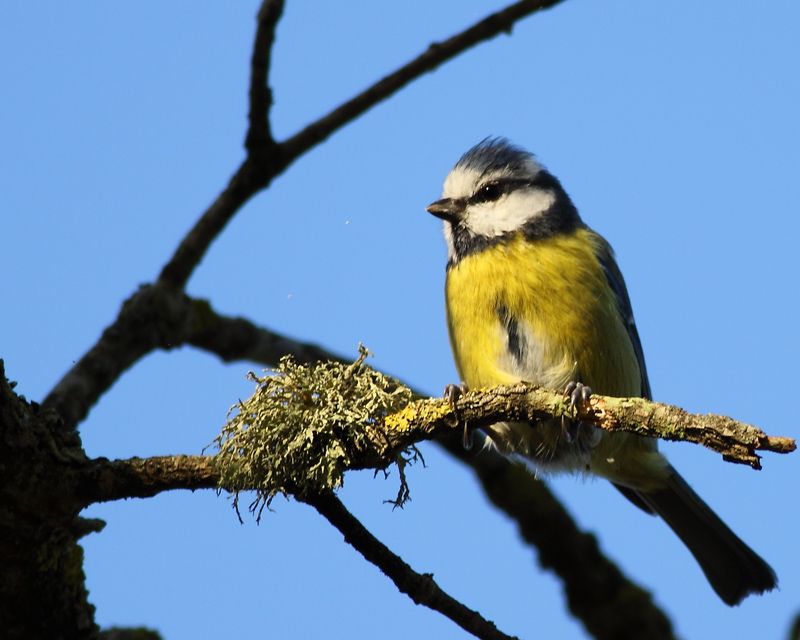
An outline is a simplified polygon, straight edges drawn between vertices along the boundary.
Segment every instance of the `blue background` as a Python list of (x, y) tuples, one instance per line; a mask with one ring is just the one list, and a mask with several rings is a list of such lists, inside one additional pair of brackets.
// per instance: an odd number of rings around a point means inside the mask
[[(561, 179), (587, 221), (613, 243), (628, 283), (656, 398), (696, 411), (725, 413), (782, 435), (797, 436), (796, 393), (800, 135), (798, 128), (800, 4), (789, 0), (764, 3), (603, 1), (569, 0), (422, 78), (315, 149), (242, 210), (211, 249), (187, 288), (192, 295), (210, 298), (217, 309), (354, 356), (360, 340), (376, 353), (372, 363), (435, 395), (456, 378), (447, 341), (442, 298), (445, 252), (439, 224), (423, 208), (438, 196), (444, 175), (464, 150), (488, 134), (503, 135), (532, 150)], [(10, 2), (0, 4), (0, 176), (3, 278), (0, 353), (21, 394), (40, 400), (96, 339), (137, 284), (153, 280), (183, 234), (220, 190), (241, 159), (255, 2)], [(86, 514), (108, 520), (105, 532), (85, 538), (87, 582), (100, 625), (153, 625), (169, 639), (232, 637), (462, 637), (460, 628), (405, 598), (310, 508), (278, 499), (261, 524), (239, 524), (228, 500), (211, 492), (176, 493), (92, 507)], [(665, 445), (671, 460), (738, 533), (775, 565), (782, 590), (730, 610), (715, 597), (691, 557), (663, 524), (631, 507), (603, 482), (560, 477), (551, 484), (583, 526), (598, 533), (603, 549), (633, 578), (652, 590), (683, 637), (783, 637), (800, 603), (796, 457), (767, 456), (762, 473), (722, 462), (718, 456), (690, 445)], [(381, 503), (396, 491), (396, 478), (374, 480), (369, 472), (349, 475), (340, 497), (379, 538), (458, 598), (519, 637), (583, 637), (581, 626), (566, 615), (558, 581), (538, 570), (534, 552), (519, 543), (514, 525), (488, 506), (470, 473), (427, 444), (427, 467), (410, 471), (412, 502), (401, 512)], [(278, 30), (272, 72), (274, 133), (282, 139), (427, 47), (499, 7), (498, 1), (289, 3)], [(200, 452), (218, 432), (230, 405), (251, 392), (247, 363), (223, 365), (214, 356), (187, 348), (149, 356), (123, 376), (80, 428), (89, 454), (118, 457)]]

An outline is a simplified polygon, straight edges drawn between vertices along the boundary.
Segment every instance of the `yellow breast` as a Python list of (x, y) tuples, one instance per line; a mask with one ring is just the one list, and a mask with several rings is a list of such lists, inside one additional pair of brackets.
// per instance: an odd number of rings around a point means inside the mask
[[(603, 240), (593, 232), (584, 228), (571, 233), (530, 242), (521, 235), (465, 258), (449, 268), (446, 283), (446, 304), (452, 348), (461, 378), (472, 389), (525, 380), (560, 391), (569, 380), (578, 380), (590, 386), (595, 393), (616, 396), (637, 396), (642, 394), (641, 374), (636, 354), (598, 256)], [(598, 441), (590, 438), (589, 449), (564, 439), (560, 424), (531, 425), (502, 423), (489, 428), (493, 440), (503, 451), (520, 453), (536, 461), (542, 469), (567, 469), (591, 471), (620, 484), (646, 490), (661, 486), (668, 467), (654, 441), (629, 434), (607, 434)], [(504, 316), (515, 319), (522, 357), (515, 358)]]
[[(641, 394), (641, 380), (637, 359), (602, 267), (597, 258), (598, 236), (588, 229), (579, 229), (574, 233), (529, 242), (521, 235), (463, 259), (447, 271), (446, 301), (451, 341), (459, 373), (466, 384), (475, 388), (515, 382), (522, 379), (556, 389), (571, 379), (579, 379), (598, 393), (623, 396)], [(529, 353), (525, 363), (516, 362), (508, 356), (508, 334), (500, 319), (501, 308), (517, 320), (527, 337)]]

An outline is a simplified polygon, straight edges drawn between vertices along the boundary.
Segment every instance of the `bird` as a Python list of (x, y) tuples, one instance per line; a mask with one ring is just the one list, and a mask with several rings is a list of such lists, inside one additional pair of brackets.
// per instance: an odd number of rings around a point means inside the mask
[[(534, 155), (502, 138), (488, 137), (464, 153), (446, 177), (441, 198), (428, 205), (427, 212), (442, 220), (447, 251), (445, 302), (451, 348), (463, 388), (484, 388), (523, 381), (564, 392), (574, 406), (587, 402), (593, 392), (607, 396), (652, 398), (642, 347), (625, 282), (609, 242), (585, 224), (559, 180), (542, 165)], [(488, 442), (502, 454), (530, 462), (537, 472), (571, 471), (604, 477), (639, 509), (662, 518), (692, 553), (716, 594), (728, 605), (738, 605), (746, 596), (772, 590), (778, 584), (774, 570), (724, 523), (659, 452), (657, 440), (629, 433), (609, 433), (582, 422), (553, 420), (537, 424), (501, 422), (485, 428)]]

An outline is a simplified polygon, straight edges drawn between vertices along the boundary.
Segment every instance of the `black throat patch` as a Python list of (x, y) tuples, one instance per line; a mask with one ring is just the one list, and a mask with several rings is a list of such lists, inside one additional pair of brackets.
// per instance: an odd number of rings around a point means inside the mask
[(574, 206), (570, 201), (561, 202), (557, 200), (550, 208), (539, 216), (525, 224), (521, 229), (497, 236), (491, 237), (472, 234), (462, 223), (445, 223), (450, 225), (453, 248), (453, 254), (449, 259), (447, 265), (448, 269), (456, 265), (462, 259), (471, 255), (510, 241), (519, 233), (523, 234), (527, 241), (533, 242), (571, 232), (583, 225)]

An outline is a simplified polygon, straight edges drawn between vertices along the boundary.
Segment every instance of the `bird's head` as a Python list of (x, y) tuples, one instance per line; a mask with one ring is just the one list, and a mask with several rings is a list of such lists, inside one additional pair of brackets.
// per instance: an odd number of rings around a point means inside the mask
[(427, 211), (443, 220), (450, 262), (454, 263), (467, 255), (502, 241), (521, 231), (533, 238), (556, 233), (581, 223), (577, 212), (556, 178), (540, 165), (532, 154), (513, 145), (503, 138), (487, 138), (473, 147), (460, 158), (445, 180), (442, 197), (428, 206)]

